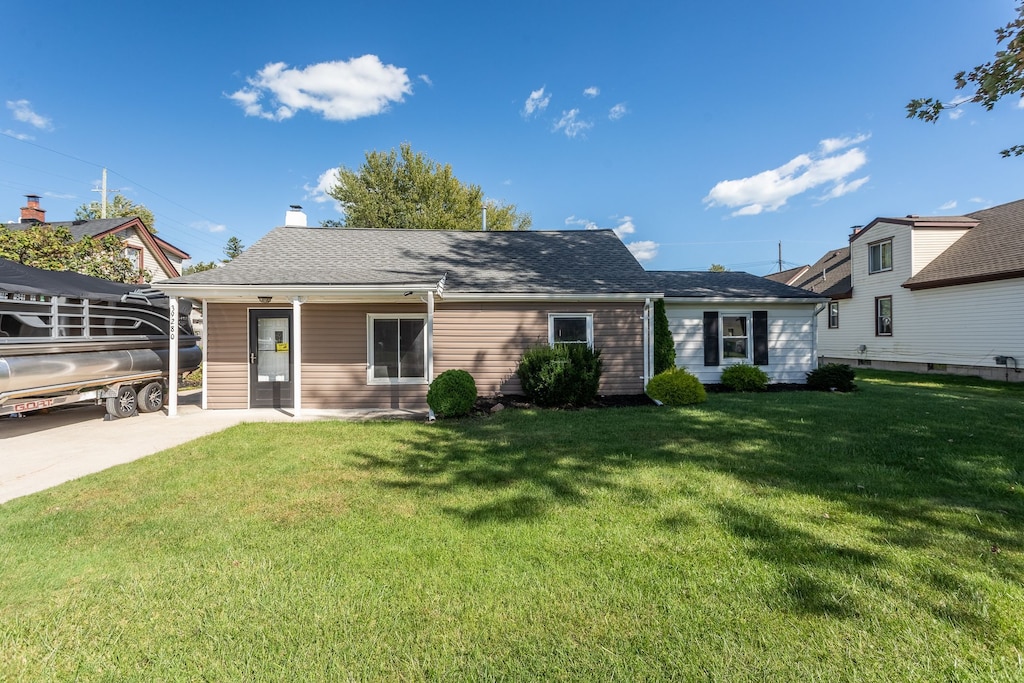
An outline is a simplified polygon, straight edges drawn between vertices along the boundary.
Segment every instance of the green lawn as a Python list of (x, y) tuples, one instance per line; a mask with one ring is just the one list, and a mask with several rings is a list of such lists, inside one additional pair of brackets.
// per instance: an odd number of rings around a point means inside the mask
[(1023, 680), (1024, 662), (1024, 387), (890, 373), (861, 373), (857, 393), (712, 394), (701, 407), (514, 412), (456, 422), (351, 424), (334, 422), (245, 425), (0, 507), (0, 680), (668, 680), (772, 681)]

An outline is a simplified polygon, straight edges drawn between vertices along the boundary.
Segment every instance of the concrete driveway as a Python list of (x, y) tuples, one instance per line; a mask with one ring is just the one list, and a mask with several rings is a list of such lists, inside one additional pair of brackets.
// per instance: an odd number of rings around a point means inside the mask
[(178, 417), (168, 418), (165, 411), (116, 420), (104, 421), (105, 410), (102, 406), (86, 405), (63, 408), (47, 414), (33, 413), (21, 418), (0, 418), (0, 504), (95, 472), (167, 449), (244, 422), (256, 422), (331, 419), (356, 420), (381, 419), (426, 419), (425, 413), (395, 410), (303, 411), (301, 419), (288, 412), (270, 409), (252, 410), (204, 411), (200, 408), (200, 391), (180, 395)]

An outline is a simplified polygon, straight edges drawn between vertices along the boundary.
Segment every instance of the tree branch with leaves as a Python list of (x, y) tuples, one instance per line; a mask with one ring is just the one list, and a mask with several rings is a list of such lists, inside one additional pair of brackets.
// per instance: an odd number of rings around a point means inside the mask
[[(977, 66), (969, 71), (961, 71), (954, 76), (955, 88), (960, 91), (969, 87), (974, 89), (973, 94), (947, 103), (935, 98), (921, 98), (912, 100), (906, 105), (907, 117), (935, 123), (943, 111), (956, 108), (967, 103), (979, 103), (989, 112), (1000, 98), (1021, 93), (1024, 89), (1024, 0), (1016, 7), (1017, 17), (1002, 27), (996, 29), (996, 43), (1005, 47), (997, 51), (993, 60)], [(1024, 144), (1019, 144), (1000, 151), (1003, 157), (1024, 155)]]

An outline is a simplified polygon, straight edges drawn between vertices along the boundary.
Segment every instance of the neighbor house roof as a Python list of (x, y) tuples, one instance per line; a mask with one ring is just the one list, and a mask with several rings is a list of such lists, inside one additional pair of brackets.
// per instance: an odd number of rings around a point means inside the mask
[(852, 294), (850, 247), (831, 250), (822, 256), (815, 264), (765, 276), (769, 280), (781, 282), (834, 299), (849, 298)]
[(816, 295), (805, 290), (744, 272), (680, 271), (648, 271), (658, 290), (663, 291), (666, 298), (725, 299), (747, 300), (752, 299), (764, 300), (769, 299), (794, 300), (824, 300), (823, 296)]
[(966, 233), (916, 274), (903, 284), (910, 289), (920, 289), (1005, 279), (1024, 277), (1024, 199), (968, 214), (962, 218), (966, 221), (977, 222)]
[(611, 230), (559, 231), (471, 231), (278, 227), (270, 232), (239, 256), (222, 267), (168, 280), (159, 286), (228, 287), (241, 285), (355, 287), (421, 285), (435, 283), (446, 275), (444, 294), (603, 294), (652, 293), (652, 284), (643, 268)]

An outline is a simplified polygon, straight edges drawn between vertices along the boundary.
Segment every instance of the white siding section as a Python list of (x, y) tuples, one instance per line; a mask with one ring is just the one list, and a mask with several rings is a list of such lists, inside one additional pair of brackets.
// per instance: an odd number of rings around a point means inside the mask
[(125, 245), (142, 250), (142, 269), (148, 273), (147, 281), (156, 282), (179, 276), (181, 269), (181, 259), (174, 256), (169, 256), (172, 263), (179, 271), (174, 273), (167, 273), (155, 254), (149, 248), (134, 228), (122, 231), (119, 235)]
[[(815, 367), (813, 304), (770, 304), (681, 302), (666, 298), (666, 311), (676, 348), (676, 366), (685, 368), (698, 377), (703, 384), (719, 383), (722, 370), (735, 362), (723, 360), (719, 366), (704, 366), (704, 347), (703, 312), (716, 311), (721, 315), (750, 315), (753, 310), (768, 310), (768, 351), (769, 365), (760, 367), (769, 375), (771, 383), (805, 383), (807, 373)], [(753, 342), (751, 330), (751, 347)]]
[[(901, 286), (911, 275), (916, 258), (909, 250), (912, 245), (933, 251), (939, 247), (932, 234), (919, 241), (916, 230), (912, 241), (910, 227), (879, 223), (866, 236), (852, 242), (853, 298), (840, 301), (840, 329), (827, 329), (827, 313), (820, 314), (818, 330), (819, 355), (855, 364), (860, 360), (973, 366), (995, 368), (994, 355), (1011, 356), (1024, 363), (1024, 278), (911, 291)], [(887, 236), (893, 236), (893, 271), (869, 275), (867, 271), (867, 246)], [(875, 297), (892, 296), (893, 336), (875, 336)]]
[(915, 275), (967, 232), (967, 228), (915, 228), (912, 232), (912, 263), (911, 276)]

